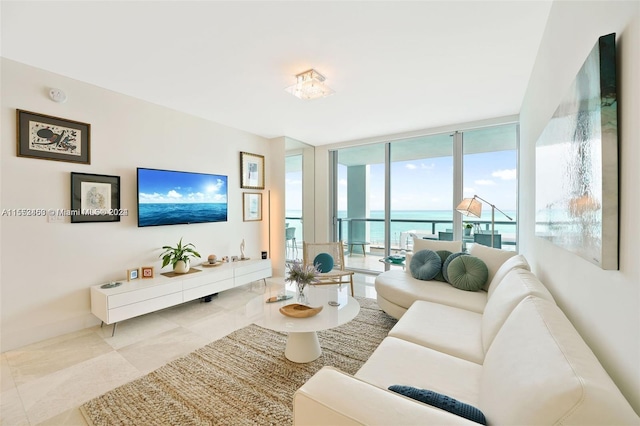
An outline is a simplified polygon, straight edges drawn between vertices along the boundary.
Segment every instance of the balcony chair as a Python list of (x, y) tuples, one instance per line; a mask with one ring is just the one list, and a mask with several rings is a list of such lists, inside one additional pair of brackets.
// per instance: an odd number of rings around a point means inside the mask
[[(486, 246), (491, 247), (491, 237), (492, 237), (490, 233), (486, 234), (480, 234), (476, 233), (474, 236), (474, 242)], [(501, 245), (502, 245), (501, 241), (502, 235), (495, 233), (493, 237), (494, 237), (493, 246), (495, 248), (501, 249)]]
[(342, 242), (312, 243), (303, 242), (303, 265), (313, 265), (316, 257), (322, 253), (328, 253), (333, 259), (333, 269), (325, 273), (320, 273), (317, 277), (319, 281), (314, 284), (319, 285), (336, 284), (340, 285), (345, 284), (350, 284), (351, 295), (354, 297), (353, 272), (345, 270), (344, 255), (344, 246)]
[(286, 227), (285, 230), (286, 255), (288, 255), (290, 248), (292, 257), (289, 259), (296, 259), (298, 255), (297, 244), (295, 236), (296, 227)]
[(453, 241), (453, 232), (447, 232), (439, 231), (438, 234), (438, 239), (440, 240), (449, 241)]

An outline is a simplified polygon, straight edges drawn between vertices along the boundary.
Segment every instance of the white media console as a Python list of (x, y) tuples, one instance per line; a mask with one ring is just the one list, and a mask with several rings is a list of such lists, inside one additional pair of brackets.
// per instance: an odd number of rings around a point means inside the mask
[(270, 259), (258, 259), (226, 263), (211, 267), (195, 266), (201, 271), (173, 277), (167, 277), (160, 274), (151, 279), (137, 279), (113, 288), (101, 288), (100, 284), (91, 287), (91, 312), (105, 324), (114, 324), (114, 334), (118, 322), (213, 294), (255, 281), (262, 280), (272, 276), (272, 267)]

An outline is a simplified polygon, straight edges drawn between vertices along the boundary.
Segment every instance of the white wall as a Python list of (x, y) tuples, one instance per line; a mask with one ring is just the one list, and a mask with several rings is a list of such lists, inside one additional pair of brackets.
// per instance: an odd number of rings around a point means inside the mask
[[(70, 208), (70, 171), (121, 176), (121, 206), (129, 210), (129, 215), (117, 223), (49, 223), (42, 217), (2, 217), (1, 266), (0, 278), (1, 300), (2, 351), (100, 323), (90, 312), (89, 286), (125, 277), (125, 269), (145, 265), (162, 266), (158, 257), (162, 245), (175, 243), (181, 238), (196, 245), (201, 254), (239, 255), (241, 239), (245, 239), (247, 256), (258, 258), (262, 250), (269, 250), (268, 193), (276, 200), (281, 199), (284, 189), (284, 178), (272, 173), (272, 144), (266, 139), (2, 58), (1, 77), (1, 208)], [(228, 222), (216, 223), (138, 228), (136, 210), (136, 167), (145, 167), (228, 175)], [(16, 108), (91, 123), (91, 165), (16, 157)], [(266, 188), (263, 192), (263, 222), (242, 222), (242, 191), (240, 187), (240, 150), (265, 155)], [(68, 102), (56, 105), (45, 95), (51, 86), (66, 90)], [(284, 148), (275, 143), (274, 152), (282, 156), (275, 164), (284, 163)], [(283, 251), (284, 243), (276, 242), (271, 251)]]
[[(640, 239), (640, 227), (637, 213), (640, 209), (638, 190), (640, 186), (640, 107), (638, 102), (640, 87), (638, 80), (640, 60), (640, 3), (628, 1), (623, 2), (605, 1), (598, 2), (556, 1), (552, 6), (546, 29), (521, 110), (520, 199), (521, 242), (520, 250), (529, 260), (538, 276), (550, 289), (559, 304), (603, 364), (636, 411), (640, 413), (640, 265), (638, 254)], [(620, 271), (605, 271), (575, 255), (534, 236), (535, 208), (535, 143), (599, 36), (614, 32), (617, 34), (620, 158)]]

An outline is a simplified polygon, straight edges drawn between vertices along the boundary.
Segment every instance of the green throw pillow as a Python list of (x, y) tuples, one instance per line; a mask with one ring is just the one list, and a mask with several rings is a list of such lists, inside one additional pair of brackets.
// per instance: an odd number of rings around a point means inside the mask
[(438, 281), (445, 282), (446, 282), (446, 280), (443, 275), (442, 266), (446, 260), (446, 259), (453, 253), (447, 250), (439, 250), (435, 253), (439, 255), (441, 262), (441, 270), (433, 279)]
[(321, 273), (325, 273), (329, 272), (333, 269), (334, 265), (334, 259), (330, 254), (326, 253), (319, 253), (314, 259), (313, 263), (316, 267)]
[(413, 255), (410, 264), (410, 272), (413, 277), (420, 280), (432, 280), (441, 270), (441, 263), (439, 255), (435, 252), (431, 250), (420, 250)]
[(485, 263), (480, 258), (468, 255), (466, 256), (460, 256), (452, 260), (449, 264), (447, 269), (448, 277), (448, 282), (453, 286), (459, 289), (467, 291), (477, 291), (483, 288), (488, 278), (488, 269)]
[(446, 282), (450, 282), (448, 275), (448, 267), (451, 262), (456, 258), (460, 256), (468, 255), (468, 253), (464, 252), (456, 252), (458, 253), (454, 253), (450, 254), (442, 265), (442, 272)]
[(441, 409), (469, 420), (483, 425), (487, 424), (484, 414), (477, 408), (468, 404), (459, 401), (446, 395), (440, 394), (434, 391), (407, 386), (399, 385), (391, 385), (388, 389), (405, 396)]

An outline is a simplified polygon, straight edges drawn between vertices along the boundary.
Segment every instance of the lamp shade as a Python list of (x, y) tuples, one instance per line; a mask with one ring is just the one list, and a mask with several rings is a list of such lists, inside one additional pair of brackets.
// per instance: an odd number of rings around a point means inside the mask
[(481, 218), (482, 203), (475, 198), (466, 198), (462, 200), (456, 208), (457, 211), (466, 216), (473, 216), (477, 218)]

